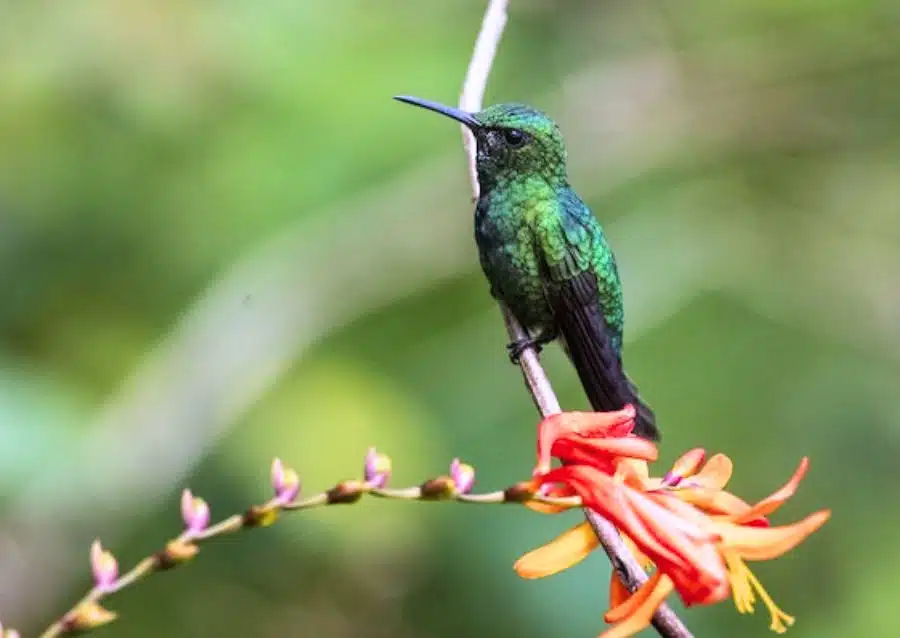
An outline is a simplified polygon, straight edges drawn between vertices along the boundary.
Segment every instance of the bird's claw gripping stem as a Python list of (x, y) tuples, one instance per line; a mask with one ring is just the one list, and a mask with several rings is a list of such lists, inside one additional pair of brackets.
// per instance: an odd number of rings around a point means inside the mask
[(531, 348), (535, 350), (536, 354), (540, 354), (544, 345), (554, 340), (556, 335), (550, 332), (544, 332), (534, 337), (528, 337), (511, 342), (507, 346), (510, 360), (514, 365), (518, 365), (522, 354), (527, 350)]

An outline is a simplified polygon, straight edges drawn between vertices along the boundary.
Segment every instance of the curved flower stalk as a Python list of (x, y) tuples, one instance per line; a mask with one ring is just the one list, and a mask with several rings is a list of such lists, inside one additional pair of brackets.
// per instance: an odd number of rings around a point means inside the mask
[[(392, 463), (389, 457), (371, 448), (364, 459), (362, 480), (348, 480), (338, 483), (326, 491), (300, 499), (301, 482), (297, 472), (278, 459), (273, 460), (270, 473), (273, 498), (211, 525), (211, 509), (205, 500), (196, 496), (188, 488), (183, 491), (180, 506), (182, 532), (164, 544), (162, 549), (148, 556), (122, 574), (114, 554), (96, 540), (91, 547), (89, 559), (94, 585), (71, 609), (63, 614), (41, 634), (41, 638), (49, 638), (87, 632), (112, 622), (118, 618), (116, 612), (106, 609), (103, 604), (115, 594), (136, 584), (156, 572), (181, 566), (188, 563), (198, 555), (201, 545), (210, 539), (276, 523), (283, 513), (296, 512), (324, 506), (356, 503), (365, 495), (386, 499), (413, 501), (443, 501), (473, 504), (526, 504), (554, 508), (568, 508), (581, 506), (577, 498), (556, 498), (536, 493), (529, 482), (518, 483), (502, 490), (478, 494), (471, 493), (475, 480), (475, 468), (457, 458), (449, 464), (446, 474), (424, 481), (421, 485), (397, 489), (388, 487)], [(19, 638), (19, 633), (0, 624), (0, 638)]]
[[(705, 452), (698, 448), (683, 455), (663, 478), (651, 478), (647, 463), (657, 458), (654, 444), (630, 435), (634, 414), (630, 406), (615, 413), (567, 413), (548, 418), (539, 425), (537, 464), (534, 473), (534, 489), (558, 497), (578, 496), (585, 505), (612, 521), (625, 537), (644, 567), (655, 570), (648, 581), (631, 595), (613, 573), (610, 607), (604, 619), (613, 625), (602, 638), (628, 637), (648, 626), (656, 608), (674, 591), (687, 606), (715, 604), (732, 596), (740, 613), (752, 612), (757, 596), (770, 611), (772, 631), (783, 633), (795, 620), (776, 605), (745, 562), (775, 559), (792, 549), (825, 523), (831, 512), (823, 509), (791, 525), (772, 526), (767, 518), (794, 494), (808, 467), (805, 457), (792, 478), (781, 488), (753, 506), (725, 489), (734, 467), (730, 459), (719, 453), (704, 464)], [(559, 572), (579, 562), (599, 545), (589, 525), (582, 522), (546, 545), (523, 556), (514, 568), (524, 578), (539, 578)], [(550, 469), (550, 457), (559, 458), (565, 465)], [(541, 506), (548, 514), (560, 508)]]

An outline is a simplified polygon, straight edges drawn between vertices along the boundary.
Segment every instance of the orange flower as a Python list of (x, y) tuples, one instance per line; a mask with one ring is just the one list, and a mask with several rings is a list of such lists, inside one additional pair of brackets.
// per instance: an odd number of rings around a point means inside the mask
[(630, 435), (634, 426), (635, 408), (630, 404), (615, 412), (564, 412), (546, 418), (538, 425), (537, 464), (534, 475), (541, 475), (550, 470), (551, 455), (566, 463), (593, 466), (612, 475), (618, 459), (627, 458), (653, 462), (659, 456), (656, 447), (652, 442)]
[[(628, 458), (646, 467), (646, 461), (656, 460), (658, 453), (653, 443), (629, 434), (634, 426), (635, 408), (630, 404), (615, 412), (567, 412), (555, 414), (541, 421), (538, 427), (537, 455), (538, 461), (532, 475), (539, 477), (551, 470), (551, 456), (570, 464), (593, 466), (611, 475), (619, 464)], [(543, 496), (563, 497), (574, 496), (576, 492), (564, 484), (553, 485), (545, 482), (540, 490)], [(524, 503), (527, 507), (542, 513), (558, 513), (569, 508), (533, 501)]]
[[(704, 466), (705, 452), (697, 447), (681, 457), (663, 478), (650, 478), (646, 462), (656, 459), (655, 445), (630, 435), (635, 412), (629, 406), (616, 413), (568, 413), (549, 418), (540, 424), (535, 485), (545, 493), (580, 496), (581, 502), (610, 520), (623, 534), (639, 561), (647, 568), (655, 566), (655, 571), (645, 584), (631, 595), (613, 574), (610, 590), (611, 602), (605, 620), (613, 625), (602, 638), (625, 638), (647, 627), (658, 605), (675, 590), (686, 605), (713, 604), (732, 596), (740, 613), (750, 612), (758, 595), (772, 616), (771, 630), (781, 633), (795, 620), (778, 608), (743, 561), (774, 559), (790, 550), (826, 522), (831, 512), (823, 509), (792, 525), (771, 528), (767, 517), (793, 495), (808, 466), (805, 457), (788, 484), (753, 506), (724, 489), (734, 468), (730, 458), (715, 454)], [(565, 532), (560, 537), (520, 558), (514, 568), (524, 578), (541, 578), (575, 565), (597, 547), (598, 541), (587, 521)], [(568, 465), (550, 470), (550, 455), (561, 459)], [(544, 505), (540, 511), (556, 512), (562, 509)]]
[[(697, 516), (689, 517), (683, 511), (678, 514), (655, 502), (644, 493), (625, 485), (594, 467), (575, 465), (570, 465), (552, 470), (537, 480), (541, 483), (562, 483), (570, 487), (581, 499), (583, 503), (609, 520), (624, 534), (661, 570), (670, 575), (687, 602), (718, 602), (728, 595), (726, 565), (715, 549), (716, 533), (702, 526), (705, 521), (701, 512), (681, 502), (686, 509), (695, 511)], [(517, 563), (516, 568), (521, 575), (531, 578), (540, 577), (572, 566), (553, 561), (561, 555), (564, 547), (571, 557), (574, 538), (584, 539), (587, 531), (581, 528), (577, 535), (572, 529), (561, 537), (558, 545), (554, 542), (525, 556)]]
[(711, 528), (722, 537), (719, 548), (728, 568), (731, 591), (739, 613), (752, 613), (757, 594), (771, 614), (771, 630), (782, 634), (795, 620), (779, 608), (746, 565), (745, 560), (768, 560), (786, 553), (826, 522), (830, 515), (828, 510), (819, 511), (792, 525), (780, 527), (769, 527), (768, 517), (791, 497), (808, 469), (808, 459), (804, 457), (793, 475), (783, 487), (752, 506), (724, 489), (731, 476), (733, 464), (726, 455), (714, 455), (701, 469), (702, 456), (696, 464), (685, 464), (683, 456), (662, 481), (660, 487), (647, 495), (665, 507), (677, 503), (687, 504), (706, 513), (711, 521)]

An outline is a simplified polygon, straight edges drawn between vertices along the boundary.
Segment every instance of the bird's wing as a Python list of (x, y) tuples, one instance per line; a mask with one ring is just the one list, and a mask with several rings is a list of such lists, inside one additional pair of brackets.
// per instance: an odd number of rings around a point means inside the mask
[(636, 388), (623, 372), (620, 354), (614, 346), (610, 330), (602, 311), (597, 279), (583, 253), (584, 237), (573, 237), (561, 227), (547, 231), (555, 234), (545, 246), (553, 246), (556, 259), (549, 259), (545, 253), (543, 263), (546, 297), (553, 310), (557, 328), (592, 406), (597, 411), (615, 411), (630, 403), (634, 405), (638, 413), (634, 431), (637, 435), (655, 440), (660, 438), (652, 410), (639, 399)]

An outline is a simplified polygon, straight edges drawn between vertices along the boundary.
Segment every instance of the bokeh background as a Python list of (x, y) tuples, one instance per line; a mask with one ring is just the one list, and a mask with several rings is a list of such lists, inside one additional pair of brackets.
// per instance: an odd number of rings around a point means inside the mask
[[(440, 473), (457, 454), (478, 466), (481, 488), (498, 488), (526, 476), (533, 458), (534, 409), (505, 353), (502, 323), (479, 272), (472, 236), (470, 196), (457, 126), (390, 100), (397, 92), (455, 101), (485, 2), (32, 0), (2, 3), (0, 55), (0, 619), (33, 636), (88, 585), (87, 547), (99, 535), (126, 565), (155, 549), (179, 527), (178, 495), (188, 484), (222, 516), (268, 497), (268, 464), (276, 454), (300, 470), (309, 491), (358, 475), (365, 449), (373, 444), (393, 456), (398, 485)], [(896, 489), (900, 475), (900, 210), (900, 9), (877, 1), (693, 0), (515, 0), (486, 100), (525, 100), (553, 113), (570, 141), (571, 179), (607, 228), (624, 276), (627, 314), (626, 362), (665, 428), (662, 464), (697, 444), (734, 457), (736, 491), (758, 499), (789, 477), (801, 455), (812, 455), (812, 471), (779, 522), (832, 506), (834, 520), (795, 552), (757, 572), (781, 606), (799, 617), (791, 636), (892, 635), (900, 630)], [(294, 517), (273, 528), (215, 543), (190, 568), (155, 577), (110, 602), (123, 617), (98, 636), (593, 636), (601, 629), (609, 567), (599, 555), (550, 580), (523, 582), (510, 569), (515, 558), (572, 522), (515, 509), (368, 502)], [(698, 636), (767, 636), (767, 614), (741, 617), (727, 604), (685, 615)], [(565, 358), (553, 348), (543, 357), (565, 407), (587, 406)]]

